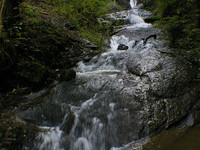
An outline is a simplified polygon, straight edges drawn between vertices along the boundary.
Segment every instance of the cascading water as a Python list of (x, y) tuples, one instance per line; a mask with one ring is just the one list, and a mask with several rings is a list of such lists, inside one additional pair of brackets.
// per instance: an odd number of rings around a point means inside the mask
[[(65, 133), (60, 129), (64, 128), (62, 127), (67, 119), (68, 114), (64, 117), (63, 122), (60, 126), (54, 127), (40, 127), (44, 132), (39, 133), (35, 141), (34, 148), (34, 149), (45, 150), (104, 150), (106, 149), (105, 142), (105, 130), (109, 130), (106, 128), (111, 128), (109, 129), (110, 133), (111, 131), (110, 136), (115, 136), (115, 129), (111, 129), (112, 127), (112, 120), (115, 116), (115, 112), (114, 111), (115, 107), (115, 103), (112, 103), (112, 102), (108, 104), (107, 113), (106, 117), (108, 122), (107, 125), (105, 123), (101, 122), (101, 119), (97, 117), (93, 116), (94, 117), (88, 117), (90, 114), (89, 110), (94, 104), (98, 102), (99, 98), (96, 98), (97, 93), (94, 97), (86, 101), (80, 106), (79, 107), (75, 106), (71, 106), (71, 111), (73, 112), (74, 116), (74, 124), (68, 136), (62, 137)], [(63, 141), (68, 141), (70, 145), (64, 145), (67, 144), (61, 141)], [(86, 122), (82, 124), (82, 123), (83, 118)], [(104, 103), (99, 104), (104, 106)], [(88, 118), (85, 118), (86, 115)], [(65, 139), (69, 139), (69, 141), (67, 140)], [(82, 115), (84, 114), (85, 116)]]
[(60, 148), (60, 143), (62, 132), (59, 127), (42, 127), (40, 128), (47, 131), (43, 132), (39, 133), (39, 134), (36, 139), (34, 147), (37, 149), (42, 150), (65, 150), (62, 148)]
[(130, 5), (132, 9), (137, 5), (137, 0), (130, 0)]
[[(96, 100), (95, 101), (95, 97), (91, 99), (90, 99), (83, 103), (79, 109), (75, 112), (76, 114), (76, 120), (70, 136), (71, 137), (74, 139), (73, 142), (71, 142), (70, 150), (99, 150), (104, 150), (105, 148), (104, 144), (102, 144), (106, 142), (104, 140), (105, 138), (103, 133), (104, 124), (96, 117), (88, 118), (88, 124), (89, 122), (91, 126), (85, 125), (81, 125), (81, 127), (84, 129), (80, 132), (77, 132), (77, 129), (80, 128), (81, 120), (80, 119), (80, 114), (87, 110), (89, 108), (87, 107), (92, 107)], [(75, 109), (77, 109), (76, 107)]]
[[(131, 10), (123, 11), (105, 15), (105, 21), (124, 22), (124, 24), (116, 28), (110, 41), (110, 48), (100, 55), (94, 57), (88, 62), (79, 62), (74, 70), (76, 71), (76, 78), (66, 82), (59, 83), (49, 89), (28, 96), (27, 104), (20, 106), (23, 110), (19, 110), (18, 118), (23, 121), (39, 127), (41, 130), (33, 141), (32, 135), (23, 149), (28, 150), (134, 150), (142, 150), (144, 144), (149, 140), (148, 136), (154, 135), (163, 130), (173, 125), (190, 114), (187, 124), (192, 123), (197, 119), (193, 118), (193, 112), (199, 115), (199, 111), (196, 111), (199, 106), (198, 93), (197, 87), (194, 82), (196, 68), (191, 68), (190, 63), (184, 63), (180, 57), (175, 57), (175, 53), (168, 47), (168, 43), (158, 40), (162, 33), (157, 29), (153, 28), (151, 24), (145, 23), (145, 20), (150, 16), (150, 12), (140, 9), (139, 5), (136, 6), (137, 1), (130, 0)], [(34, 103), (33, 107), (26, 109), (30, 104)], [(159, 145), (155, 147), (159, 149)]]
[[(117, 124), (122, 124), (117, 114), (119, 110), (116, 101), (118, 99), (117, 94), (124, 89), (124, 81), (127, 77), (127, 65), (126, 63), (129, 57), (129, 51), (142, 48), (141, 40), (138, 40), (135, 36), (115, 35), (111, 39), (110, 44), (110, 48), (100, 56), (96, 56), (87, 63), (79, 62), (78, 67), (75, 69), (77, 73), (77, 77), (76, 81), (77, 87), (71, 91), (71, 89), (66, 89), (72, 93), (75, 91), (74, 97), (78, 97), (73, 99), (85, 100), (82, 104), (78, 105), (73, 103), (69, 104), (70, 109), (64, 117), (63, 115), (63, 121), (57, 126), (42, 127), (40, 128), (45, 131), (38, 134), (34, 144), (34, 149), (45, 150), (92, 150), (121, 149), (112, 147), (115, 146), (120, 146), (123, 140), (120, 137)], [(123, 27), (125, 31), (132, 29), (138, 32), (138, 29), (148, 28), (152, 26), (145, 23), (143, 19), (138, 14), (137, 10), (132, 11), (128, 11), (125, 18), (130, 20), (130, 24)], [(78, 94), (82, 89), (81, 84), (78, 85), (79, 82), (86, 86), (87, 93), (91, 93), (92, 97), (87, 99), (83, 97), (79, 97)], [(128, 46), (128, 51), (118, 51), (118, 46), (121, 44)], [(118, 91), (114, 92), (116, 89), (107, 90), (107, 86), (111, 86), (113, 85), (122, 88)], [(132, 9), (136, 6), (137, 2), (136, 0), (130, 0), (130, 5)], [(129, 117), (128, 111), (129, 109), (124, 106), (123, 111), (125, 115)], [(62, 100), (65, 101), (73, 98), (68, 96)], [(96, 85), (91, 89), (88, 83)], [(94, 89), (105, 89), (98, 92)], [(142, 147), (137, 145), (136, 147), (138, 150)], [(132, 89), (131, 85), (127, 90)], [(62, 105), (62, 102), (58, 102), (59, 105)], [(123, 80), (121, 76), (126, 76)], [(113, 84), (108, 84), (111, 80)], [(132, 82), (131, 80), (125, 82)], [(105, 96), (109, 93), (109, 96)], [(103, 108), (103, 112), (100, 108)], [(134, 82), (130, 84), (135, 84)]]

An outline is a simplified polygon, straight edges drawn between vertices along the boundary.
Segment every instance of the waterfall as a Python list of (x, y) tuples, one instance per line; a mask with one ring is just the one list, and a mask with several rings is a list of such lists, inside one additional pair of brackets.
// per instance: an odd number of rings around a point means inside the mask
[[(84, 117), (80, 115), (84, 114), (88, 114), (88, 109), (93, 106), (98, 99), (95, 98), (96, 94), (94, 97), (88, 100), (82, 104), (79, 108), (75, 107), (73, 107), (73, 111), (74, 111), (76, 117), (74, 125), (72, 130), (69, 136), (70, 136), (71, 139), (73, 139), (70, 146), (70, 150), (104, 150), (105, 148), (105, 144), (104, 146), (105, 140), (104, 142), (105, 136), (103, 131), (104, 129), (104, 125), (99, 118), (95, 117), (88, 118), (84, 118)], [(84, 123), (82, 122), (84, 119)]]
[[(175, 57), (176, 53), (168, 48), (168, 42), (160, 41), (160, 37), (164, 34), (156, 29), (149, 23), (144, 22), (152, 15), (147, 11), (141, 9), (136, 0), (130, 0), (130, 5), (132, 9), (113, 13), (107, 15), (101, 19), (116, 25), (113, 28), (113, 35), (110, 40), (102, 45), (102, 53), (86, 61), (80, 61), (74, 69), (76, 72), (76, 78), (72, 80), (58, 83), (46, 90), (33, 94), (28, 94), (27, 99), (20, 104), (19, 108), (21, 112), (17, 113), (19, 119), (27, 123), (31, 124), (31, 129), (34, 130), (32, 126), (36, 126), (40, 128), (39, 132), (34, 139), (34, 134), (25, 136), (29, 139), (25, 144), (23, 149), (28, 150), (143, 150), (145, 143), (149, 141), (148, 136), (154, 135), (178, 122), (184, 118), (188, 120), (182, 123), (189, 125), (193, 124), (196, 119), (196, 113), (193, 114), (198, 105), (197, 95), (199, 90), (193, 82), (186, 87), (188, 81), (193, 81), (189, 72), (194, 70), (185, 63), (180, 63), (181, 58)], [(85, 51), (84, 45), (82, 51), (86, 53), (80, 57), (84, 57), (94, 50)], [(153, 150), (160, 148), (159, 143)], [(187, 118), (187, 112), (192, 113)], [(197, 101), (197, 106), (193, 106)], [(192, 93), (190, 88), (192, 86)]]
[(59, 128), (60, 127), (41, 127), (42, 130), (44, 130), (44, 132), (40, 132), (38, 136), (36, 138), (36, 142), (35, 140), (34, 146), (36, 149), (43, 150), (64, 150), (64, 149), (60, 147), (60, 143), (62, 132)]
[(130, 40), (127, 36), (126, 38), (123, 34), (122, 36), (113, 36), (110, 41), (110, 51), (117, 51), (118, 46), (121, 44), (127, 45), (129, 48), (128, 50), (131, 49), (132, 46), (135, 42), (135, 40)]
[[(77, 73), (77, 76), (73, 84), (68, 84), (61, 94), (59, 90), (56, 92), (60, 93), (54, 97), (52, 101), (56, 100), (61, 106), (63, 102), (68, 106), (70, 111), (66, 111), (66, 115), (62, 118), (63, 122), (60, 122), (54, 126), (41, 127), (43, 130), (38, 135), (35, 140), (34, 147), (35, 149), (44, 150), (103, 150), (107, 149), (114, 150), (119, 150), (129, 146), (131, 144), (123, 145), (131, 141), (130, 137), (134, 137), (131, 132), (127, 134), (129, 139), (123, 139), (124, 132), (129, 132), (127, 129), (126, 123), (130, 122), (129, 117), (131, 117), (128, 107), (129, 99), (129, 94), (131, 99), (135, 91), (136, 82), (133, 75), (130, 79), (127, 67), (127, 62), (131, 53), (137, 49), (141, 49), (144, 48), (141, 40), (142, 34), (146, 35), (146, 29), (152, 26), (149, 24), (145, 23), (139, 12), (139, 8), (133, 10), (138, 1), (134, 0), (130, 0), (130, 5), (132, 10), (129, 10), (111, 14), (110, 17), (116, 20), (121, 17), (129, 21), (129, 24), (122, 27), (125, 33), (113, 35), (110, 40), (110, 48), (105, 52), (100, 55), (94, 57), (88, 62), (80, 61), (74, 69)], [(141, 149), (141, 141), (138, 145), (132, 145), (133, 149)], [(119, 45), (124, 45), (128, 47), (128, 49), (118, 49)], [(122, 102), (123, 98), (117, 96), (121, 94), (128, 100)], [(135, 103), (130, 102), (131, 108), (135, 106)], [(120, 121), (121, 118), (127, 118), (125, 121)], [(48, 112), (55, 114), (60, 112)], [(135, 124), (133, 120), (131, 124)], [(140, 78), (136, 79), (140, 81)], [(119, 147), (112, 147), (117, 146)]]
[(130, 5), (132, 10), (137, 4), (137, 0), (130, 0)]

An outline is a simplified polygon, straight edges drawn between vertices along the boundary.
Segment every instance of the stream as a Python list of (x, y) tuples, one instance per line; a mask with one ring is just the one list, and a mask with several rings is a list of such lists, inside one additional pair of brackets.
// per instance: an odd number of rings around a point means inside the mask
[[(187, 65), (174, 56), (173, 52), (167, 46), (167, 42), (158, 39), (162, 34), (158, 29), (154, 28), (152, 24), (143, 21), (150, 16), (150, 12), (140, 9), (141, 5), (137, 5), (137, 0), (130, 0), (131, 10), (113, 13), (107, 15), (108, 20), (124, 20), (125, 25), (122, 25), (118, 32), (111, 37), (110, 42), (110, 47), (102, 54), (93, 58), (88, 62), (79, 62), (77, 67), (73, 69), (77, 72), (76, 79), (66, 82), (59, 83), (56, 87), (52, 88), (48, 95), (42, 97), (43, 103), (23, 111), (19, 114), (19, 118), (28, 123), (35, 125), (41, 129), (31, 146), (25, 145), (25, 149), (42, 150), (132, 150), (142, 150), (143, 145), (149, 141), (149, 136), (155, 135), (183, 118), (189, 114), (191, 109), (196, 102), (196, 98), (194, 93), (188, 92), (192, 90), (184, 87), (190, 84), (193, 77), (189, 74)], [(26, 99), (33, 99), (45, 91), (41, 91), (30, 96)], [(191, 96), (191, 100), (187, 99)]]

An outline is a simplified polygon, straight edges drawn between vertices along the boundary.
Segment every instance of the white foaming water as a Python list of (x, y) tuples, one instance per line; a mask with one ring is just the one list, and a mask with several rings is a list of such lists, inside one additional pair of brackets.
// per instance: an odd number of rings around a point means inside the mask
[(130, 5), (132, 10), (137, 4), (137, 0), (130, 0)]
[[(70, 146), (69, 150), (106, 150), (105, 142), (106, 136), (105, 129), (109, 128), (108, 132), (113, 132), (109, 134), (109, 138), (114, 138), (117, 133), (117, 128), (114, 128), (113, 120), (114, 120), (116, 116), (116, 112), (114, 111), (115, 107), (115, 103), (108, 103), (108, 111), (106, 115), (107, 119), (107, 123), (103, 122), (100, 117), (96, 116), (91, 116), (91, 114), (88, 114), (90, 109), (95, 104), (97, 100), (96, 96), (93, 97), (85, 102), (79, 107), (72, 106), (72, 110), (75, 116), (75, 120), (71, 131), (68, 136), (70, 140)], [(90, 76), (100, 74), (118, 74), (126, 69), (126, 67), (116, 67), (116, 65), (122, 64), (126, 66), (123, 59), (125, 58), (114, 60), (118, 63), (114, 65), (113, 58), (122, 53), (124, 57), (127, 51), (118, 51), (118, 46), (121, 44), (128, 46), (128, 51), (133, 49), (131, 48), (136, 44), (136, 40), (131, 40), (127, 37), (123, 35), (117, 36), (113, 35), (111, 39), (110, 44), (110, 49), (108, 49), (108, 52), (104, 53), (100, 56), (96, 56), (88, 63), (79, 62), (78, 67), (75, 69), (79, 77)], [(60, 143), (65, 137), (62, 137), (62, 132), (59, 127), (52, 127), (54, 128), (47, 127), (43, 127), (47, 132), (41, 132), (36, 139), (37, 143), (36, 143), (35, 147), (40, 150), (65, 150)], [(130, 5), (132, 9), (130, 13), (123, 15), (133, 24), (124, 29), (143, 28), (148, 28), (152, 26), (151, 24), (145, 23), (143, 19), (137, 13), (137, 8), (133, 9), (137, 4), (137, 0), (130, 0)], [(115, 148), (111, 148), (111, 150), (121, 150), (129, 146), (130, 144), (124, 145), (126, 146)], [(132, 148), (138, 150), (142, 149), (141, 145), (137, 145)], [(137, 44), (136, 46), (142, 45), (142, 41)], [(82, 114), (89, 117), (85, 118)]]
[(104, 126), (98, 118), (94, 117), (92, 120), (92, 127), (87, 127), (85, 126), (81, 132), (81, 136), (80, 137), (76, 137), (75, 142), (72, 143), (70, 150), (105, 150), (105, 144), (104, 146), (105, 140), (104, 142), (105, 137), (103, 129)]
[[(101, 121), (101, 120), (96, 117), (91, 118), (87, 118), (87, 122), (88, 120), (91, 124), (91, 126), (88, 126), (86, 122), (86, 124), (82, 123), (81, 122), (79, 119), (80, 116), (83, 112), (88, 110), (88, 108), (93, 106), (93, 105), (97, 100), (96, 98), (95, 100), (96, 94), (93, 98), (88, 100), (82, 104), (80, 108), (75, 108), (76, 110), (75, 114), (76, 118), (75, 124), (72, 130), (71, 135), (73, 140), (71, 143), (70, 150), (105, 150), (105, 140), (104, 125)], [(76, 136), (76, 128), (79, 126), (77, 125), (81, 125), (82, 130), (80, 131), (78, 136)], [(78, 129), (79, 131), (79, 128)]]
[(143, 145), (145, 144), (149, 141), (149, 137), (145, 137), (147, 138), (142, 138), (142, 139), (137, 141), (133, 141), (127, 144), (126, 144), (121, 147), (113, 147), (109, 150), (127, 150), (125, 149), (130, 150), (143, 150)]
[(135, 14), (129, 14), (128, 18), (130, 21), (130, 23), (135, 24), (140, 23), (144, 23), (144, 22), (143, 18)]
[[(95, 57), (88, 63), (78, 62), (78, 67), (74, 69), (78, 72), (84, 73), (89, 72), (95, 72), (99, 70), (110, 70), (112, 74), (112, 70), (122, 70), (120, 71), (125, 72), (127, 71), (127, 67), (124, 65), (123, 64), (124, 61), (120, 59), (118, 63), (117, 64), (113, 61), (115, 61), (117, 57), (117, 55), (121, 55), (119, 54), (124, 52), (122, 51), (118, 51), (118, 46), (121, 44), (128, 46), (128, 50), (132, 50), (133, 46), (137, 45), (135, 40), (130, 40), (129, 37), (125, 37), (124, 35), (118, 36), (113, 35), (110, 41), (110, 49), (107, 50), (109, 51), (104, 53), (100, 56), (99, 57)], [(118, 14), (116, 13), (115, 13), (110, 16), (115, 15), (117, 15), (112, 17), (114, 18), (117, 18), (117, 16), (122, 16), (122, 14), (124, 15), (127, 20), (129, 20), (132, 25), (124, 27), (124, 29), (150, 28), (153, 25), (144, 22), (143, 18), (138, 15), (137, 14), (138, 10), (136, 9), (131, 9), (133, 10), (129, 11), (122, 13), (122, 12)], [(136, 0), (130, 0), (130, 4), (132, 8), (136, 6), (137, 2)]]
[(39, 142), (35, 142), (35, 146), (33, 146), (40, 150), (63, 150), (65, 149), (60, 147), (60, 143), (62, 132), (59, 127), (39, 127), (42, 129), (47, 131), (41, 132), (40, 132), (36, 139), (36, 141), (40, 141)]
[(99, 75), (110, 75), (108, 76), (120, 74), (122, 72), (119, 70), (98, 70), (96, 71), (88, 72), (84, 73), (86, 72), (82, 73), (77, 73), (77, 78), (84, 78), (85, 77), (86, 78)]
[(109, 51), (117, 51), (118, 46), (121, 44), (123, 44), (129, 47), (128, 50), (130, 50), (135, 42), (135, 40), (130, 41), (129, 38), (124, 36), (125, 35), (120, 35), (122, 36), (112, 36), (110, 43), (110, 47)]
[(134, 29), (141, 28), (151, 28), (152, 26), (152, 24), (148, 23), (139, 23), (129, 26), (127, 26), (126, 29), (131, 29), (136, 28)]
[(106, 52), (97, 57), (95, 57), (92, 59), (91, 59), (89, 63), (79, 62), (77, 68), (74, 68), (76, 72), (81, 73), (87, 73), (91, 75), (94, 74), (108, 74), (118, 73), (119, 71), (122, 72), (122, 73), (127, 71), (127, 68), (125, 63), (126, 59), (120, 59), (119, 56), (121, 56), (123, 52), (124, 55), (122, 56), (126, 57), (126, 51), (118, 51), (117, 48), (120, 45), (118, 44), (123, 44), (128, 46), (129, 47), (128, 50), (131, 50), (133, 45), (135, 44), (135, 42), (134, 40), (130, 41), (128, 40), (130, 39), (124, 36), (113, 36), (110, 44), (111, 48)]
[(110, 53), (105, 53), (103, 54), (99, 57), (98, 58), (94, 58), (95, 60), (93, 61), (96, 61), (88, 64), (83, 63), (82, 61), (78, 63), (78, 67), (74, 69), (78, 72), (84, 73), (85, 71), (85, 73), (88, 72), (89, 74), (93, 74), (91, 73), (94, 72), (94, 74), (98, 72), (98, 71), (102, 71), (109, 70), (112, 72), (112, 70), (116, 70), (116, 68), (111, 64), (113, 64), (112, 59), (112, 58), (114, 54)]

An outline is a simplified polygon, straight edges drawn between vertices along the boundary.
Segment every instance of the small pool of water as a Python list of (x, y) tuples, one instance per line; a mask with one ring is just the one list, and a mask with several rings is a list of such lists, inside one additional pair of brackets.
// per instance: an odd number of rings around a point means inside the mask
[(173, 128), (162, 132), (158, 135), (152, 138), (148, 144), (144, 146), (144, 150), (200, 150), (200, 125), (197, 125), (199, 126), (184, 128), (186, 129), (180, 128)]

